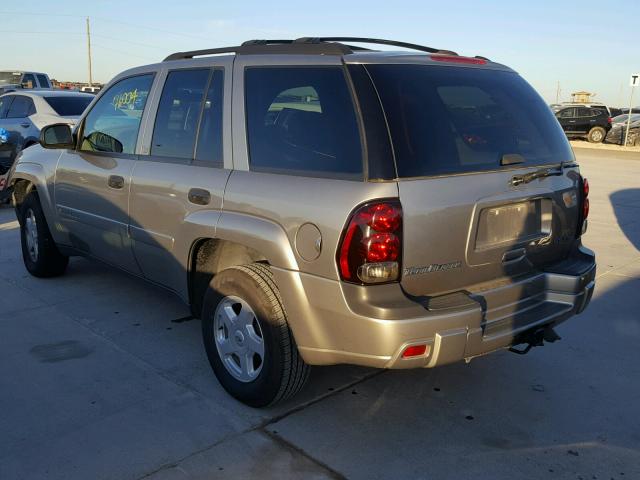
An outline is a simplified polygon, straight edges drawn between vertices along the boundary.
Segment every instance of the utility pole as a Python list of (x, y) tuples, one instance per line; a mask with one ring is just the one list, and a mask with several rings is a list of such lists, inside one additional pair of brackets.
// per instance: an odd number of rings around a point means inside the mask
[(559, 101), (561, 89), (560, 88), (560, 83), (558, 80), (557, 84), (556, 99), (556, 104), (560, 103)]
[(86, 20), (87, 46), (88, 44), (88, 64), (89, 82), (89, 86), (92, 86), (92, 61), (91, 50), (90, 27), (90, 20), (88, 16)]
[(636, 74), (631, 76), (630, 84), (631, 88), (630, 98), (629, 103), (629, 109), (627, 121), (626, 130), (624, 137), (624, 141), (623, 146), (627, 146), (628, 139), (631, 122), (633, 107), (633, 99), (634, 93), (636, 86), (640, 85), (640, 74)]

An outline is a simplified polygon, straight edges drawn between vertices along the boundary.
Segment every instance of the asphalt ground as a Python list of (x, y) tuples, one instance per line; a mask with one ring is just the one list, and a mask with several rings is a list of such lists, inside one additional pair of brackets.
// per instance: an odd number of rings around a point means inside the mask
[(210, 370), (202, 345), (199, 320), (190, 320), (187, 308), (166, 292), (97, 263), (74, 257), (65, 276), (48, 280), (31, 278), (22, 265), (17, 221), (11, 208), (0, 208), (0, 479), (151, 479), (155, 480), (232, 478), (473, 479), (640, 479), (640, 175), (640, 153), (576, 148), (577, 157), (591, 185), (590, 227), (583, 241), (598, 254), (597, 290), (588, 310), (557, 328), (563, 340), (521, 356), (504, 352), (432, 370), (382, 371), (345, 366), (314, 368), (307, 388), (296, 398), (273, 409), (255, 410), (241, 405), (223, 391)]

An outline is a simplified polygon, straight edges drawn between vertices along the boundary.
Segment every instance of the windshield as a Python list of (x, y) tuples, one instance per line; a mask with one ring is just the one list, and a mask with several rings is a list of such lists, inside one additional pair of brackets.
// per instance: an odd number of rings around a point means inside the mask
[(95, 97), (81, 95), (83, 96), (58, 96), (44, 97), (45, 101), (49, 104), (58, 115), (63, 116), (80, 116), (92, 100)]
[(394, 149), (399, 177), (414, 177), (499, 169), (503, 158), (519, 158), (526, 165), (554, 164), (574, 159), (567, 139), (552, 112), (537, 93), (517, 73), (484, 69), (419, 65), (367, 65), (368, 69), (379, 93), (388, 122)]
[(16, 84), (20, 84), (22, 76), (22, 72), (0, 72), (0, 85)]

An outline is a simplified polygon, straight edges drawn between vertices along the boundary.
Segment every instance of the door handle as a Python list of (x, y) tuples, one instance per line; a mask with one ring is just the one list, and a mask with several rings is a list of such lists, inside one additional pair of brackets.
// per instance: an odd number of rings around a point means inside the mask
[(30, 123), (26, 122), (24, 122), (19, 125), (24, 128), (28, 128), (30, 127)]
[(209, 191), (203, 189), (195, 188), (191, 188), (188, 193), (188, 200), (192, 203), (198, 205), (208, 205), (211, 200), (211, 195)]
[(116, 189), (122, 189), (124, 186), (124, 179), (122, 176), (114, 175), (110, 175), (108, 179), (108, 183), (109, 187)]
[(514, 250), (508, 251), (503, 254), (502, 261), (503, 264), (511, 264), (517, 262), (521, 260), (526, 256), (526, 252), (525, 248), (519, 248)]

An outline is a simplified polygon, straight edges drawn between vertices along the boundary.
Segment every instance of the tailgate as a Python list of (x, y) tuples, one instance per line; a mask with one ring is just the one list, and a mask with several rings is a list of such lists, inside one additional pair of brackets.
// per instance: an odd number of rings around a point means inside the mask
[(561, 175), (538, 179), (524, 185), (510, 186), (511, 179), (520, 173), (514, 171), (449, 177), (444, 178), (399, 181), (399, 190), (404, 216), (403, 271), (401, 283), (404, 289), (412, 295), (427, 295), (466, 288), (472, 285), (531, 272), (542, 266), (566, 257), (574, 243), (579, 217), (577, 195), (579, 174), (571, 169), (565, 169)]
[(472, 65), (390, 64), (366, 65), (377, 90), (385, 113), (395, 158), (399, 195), (403, 211), (403, 253), (402, 286), (411, 295), (429, 295), (462, 289), (487, 282), (500, 282), (511, 277), (529, 273), (546, 264), (565, 257), (575, 242), (579, 217), (579, 174), (575, 168), (573, 153), (564, 134), (552, 112), (536, 92), (515, 72), (480, 59)]

